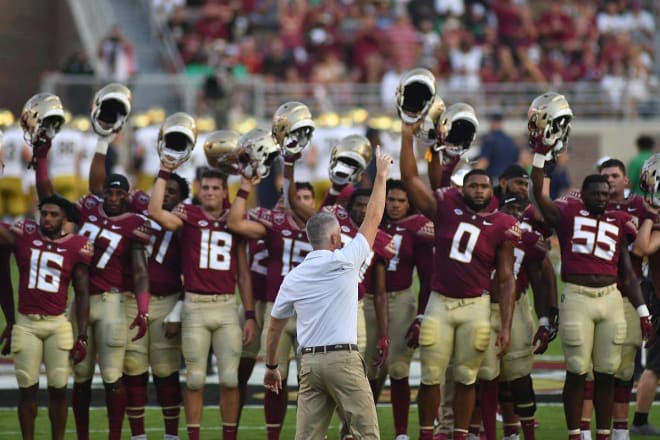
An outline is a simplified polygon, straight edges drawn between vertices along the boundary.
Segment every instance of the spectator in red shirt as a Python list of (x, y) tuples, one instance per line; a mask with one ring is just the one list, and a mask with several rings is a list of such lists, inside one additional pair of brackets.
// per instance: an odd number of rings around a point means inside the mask
[(551, 48), (560, 48), (575, 37), (575, 33), (573, 20), (563, 11), (561, 3), (552, 2), (546, 7), (537, 22), (537, 27), (540, 39)]

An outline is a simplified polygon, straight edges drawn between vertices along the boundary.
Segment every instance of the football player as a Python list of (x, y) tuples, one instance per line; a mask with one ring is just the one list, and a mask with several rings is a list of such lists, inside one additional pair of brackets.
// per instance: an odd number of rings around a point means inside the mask
[[(238, 236), (229, 231), (226, 222), (228, 213), (223, 206), (226, 188), (226, 175), (212, 169), (202, 174), (199, 196), (201, 206), (180, 204), (171, 213), (163, 208), (164, 193), (170, 174), (182, 162), (172, 153), (161, 154), (161, 170), (154, 185), (148, 208), (150, 216), (166, 230), (179, 231), (182, 245), (182, 268), (185, 296), (182, 312), (182, 350), (187, 370), (186, 391), (184, 398), (188, 435), (191, 440), (199, 440), (207, 357), (211, 343), (218, 360), (219, 380), (221, 389), (220, 402), (224, 439), (235, 439), (237, 435), (237, 425), (239, 409), (238, 368), (242, 344), (249, 344), (254, 338), (256, 323), (245, 242)], [(246, 322), (242, 332), (239, 320), (234, 292), (237, 282), (245, 311)]]
[[(412, 336), (415, 321), (421, 322), (430, 292), (430, 285), (433, 251), (434, 224), (422, 215), (415, 213), (414, 206), (410, 203), (407, 191), (401, 181), (389, 179), (387, 183), (385, 214), (380, 227), (392, 237), (396, 252), (387, 267), (385, 284), (388, 298), (388, 322), (390, 345), (390, 350), (387, 362), (387, 373), (390, 378), (390, 390), (395, 429), (395, 434), (404, 438), (407, 434), (410, 399), (409, 369), (417, 340), (408, 345), (407, 336)], [(416, 267), (420, 283), (418, 304), (416, 307), (414, 294), (412, 290), (413, 271)], [(409, 333), (402, 331), (407, 325), (411, 328)]]
[(648, 309), (644, 303), (639, 285), (633, 271), (627, 247), (627, 232), (636, 230), (631, 218), (627, 213), (606, 210), (611, 195), (607, 177), (600, 175), (589, 175), (583, 181), (580, 198), (570, 197), (553, 202), (542, 191), (544, 173), (547, 157), (555, 152), (557, 144), (567, 139), (572, 114), (564, 97), (556, 94), (546, 94), (536, 100), (530, 111), (529, 140), (534, 150), (532, 178), (534, 198), (546, 223), (556, 229), (560, 245), (564, 290), (559, 308), (560, 332), (564, 354), (567, 361), (567, 371), (563, 394), (564, 408), (570, 439), (580, 439), (580, 421), (586, 375), (593, 361), (594, 381), (594, 399), (597, 423), (597, 439), (609, 439), (614, 395), (614, 374), (621, 364), (621, 347), (626, 335), (626, 325), (621, 295), (616, 282), (636, 307), (639, 315), (642, 334), (645, 338), (652, 337), (653, 329), (650, 323)]
[[(263, 327), (267, 329), (270, 318), (270, 313), (281, 283), (287, 273), (301, 262), (312, 249), (305, 232), (305, 223), (289, 209), (277, 209), (255, 208), (249, 211), (246, 220), (246, 198), (253, 188), (252, 181), (242, 177), (240, 189), (229, 212), (227, 223), (231, 231), (250, 239), (263, 239), (268, 252), (266, 294), (266, 304)], [(297, 352), (297, 344), (295, 319), (291, 318), (284, 331), (284, 336), (279, 346), (279, 366), (283, 381), (283, 393), (275, 393), (266, 389), (264, 405), (268, 440), (278, 439), (288, 403), (288, 394), (286, 390), (286, 379), (288, 375), (288, 367), (292, 349)], [(315, 203), (313, 188), (308, 182), (296, 182), (297, 198), (303, 203), (313, 208)], [(265, 339), (260, 343), (265, 346)]]
[[(90, 192), (76, 203), (77, 222), (80, 227), (79, 233), (88, 237), (94, 246), (94, 253), (89, 271), (90, 295), (90, 315), (87, 332), (89, 336), (87, 354), (82, 362), (74, 366), (74, 387), (72, 400), (78, 439), (89, 439), (89, 407), (91, 399), (91, 385), (97, 353), (105, 389), (109, 423), (109, 439), (120, 439), (126, 403), (126, 390), (121, 380), (128, 329), (138, 328), (133, 340), (143, 337), (147, 330), (148, 320), (149, 288), (145, 247), (149, 243), (151, 227), (144, 217), (127, 211), (129, 185), (125, 175), (111, 174), (103, 181), (101, 197)], [(48, 175), (48, 143), (43, 143), (34, 148), (37, 176), (37, 189), (40, 200), (53, 195), (54, 190)], [(129, 290), (135, 292), (139, 311), (131, 325), (127, 326), (123, 299)], [(109, 140), (101, 137), (96, 149), (105, 154)], [(106, 91), (104, 87), (96, 95), (101, 101)], [(130, 94), (127, 88), (122, 88), (123, 94)]]
[[(67, 415), (66, 387), (69, 374), (69, 357), (76, 364), (84, 359), (87, 348), (87, 322), (89, 315), (88, 266), (92, 258), (92, 245), (84, 236), (64, 233), (63, 224), (73, 216), (73, 205), (61, 196), (53, 195), (40, 200), (40, 220), (38, 224), (32, 220), (17, 221), (10, 229), (0, 225), (0, 246), (12, 248), (15, 254), (20, 275), (18, 301), (18, 314), (12, 330), (11, 349), (19, 391), (18, 413), (23, 439), (33, 439), (35, 434), (35, 420), (37, 413), (37, 394), (41, 363), (45, 365), (48, 382), (49, 412), (52, 439), (64, 439)], [(68, 291), (70, 281), (76, 293), (71, 318), (76, 324), (78, 337), (74, 345), (72, 326), (66, 315)], [(13, 295), (12, 291), (3, 294)]]
[[(147, 248), (148, 265), (151, 299), (149, 305), (149, 325), (145, 337), (127, 343), (123, 369), (123, 381), (126, 387), (127, 397), (127, 415), (133, 439), (145, 439), (144, 416), (144, 408), (147, 401), (148, 370), (151, 365), (158, 403), (161, 405), (165, 429), (165, 440), (178, 439), (178, 433), (180, 406), (182, 400), (179, 377), (180, 354), (181, 350), (180, 325), (181, 296), (182, 292), (180, 243), (177, 235), (163, 229), (155, 222), (151, 220), (152, 235)], [(169, 212), (189, 197), (189, 183), (177, 174), (172, 173), (167, 183), (162, 207)], [(93, 155), (90, 173), (90, 185), (94, 190), (101, 189), (106, 176), (105, 165), (105, 156), (102, 151)], [(148, 215), (149, 195), (139, 190), (129, 193), (128, 210), (134, 213)], [(126, 298), (126, 310), (127, 322), (132, 322), (138, 312), (136, 298), (129, 294)], [(168, 130), (169, 126), (164, 125), (163, 129)]]
[[(656, 326), (660, 311), (660, 281), (660, 233), (659, 221), (657, 215), (660, 210), (660, 197), (658, 181), (657, 177), (660, 169), (660, 154), (654, 154), (643, 164), (639, 185), (645, 194), (648, 210), (653, 213), (655, 217), (648, 216), (643, 220), (633, 247), (633, 254), (648, 257), (649, 274), (653, 283), (650, 302), (652, 313), (656, 320)], [(637, 435), (660, 436), (660, 429), (649, 423), (648, 418), (649, 412), (656, 393), (657, 384), (660, 377), (660, 344), (655, 343), (648, 349), (645, 368), (637, 383), (637, 392), (636, 407), (633, 424), (630, 428), (630, 432)]]
[(1, 158), (4, 165), (0, 179), (0, 198), (1, 202), (0, 213), (3, 217), (9, 220), (25, 215), (28, 210), (28, 198), (25, 194), (23, 184), (26, 174), (28, 174), (30, 179), (34, 179), (31, 173), (25, 173), (25, 166), (30, 160), (31, 154), (29, 146), (26, 144), (21, 127), (16, 124), (8, 127), (4, 132), (2, 142)]
[[(441, 381), (450, 359), (454, 358), (454, 377), (455, 381), (454, 412), (455, 422), (454, 439), (466, 439), (475, 397), (474, 383), (490, 337), (490, 272), (496, 268), (501, 315), (501, 330), (498, 336), (499, 356), (507, 354), (514, 302), (513, 243), (520, 235), (519, 226), (515, 218), (491, 209), (492, 185), (487, 174), (481, 170), (473, 170), (464, 177), (463, 195), (453, 188), (433, 192), (418, 175), (412, 140), (422, 121), (412, 124), (405, 123), (402, 128), (402, 139), (400, 161), (402, 180), (414, 205), (427, 217), (434, 221), (435, 237), (434, 273), (432, 280), (432, 292), (423, 319), (419, 338), (422, 367), (422, 381), (419, 392), (420, 439), (431, 439), (433, 435), (433, 422), (439, 406)], [(436, 170), (434, 179), (441, 182), (442, 170)]]

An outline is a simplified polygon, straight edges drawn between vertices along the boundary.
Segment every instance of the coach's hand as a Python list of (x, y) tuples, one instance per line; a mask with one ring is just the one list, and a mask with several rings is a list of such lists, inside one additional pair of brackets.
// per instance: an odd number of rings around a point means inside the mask
[(139, 312), (133, 321), (129, 328), (131, 330), (137, 327), (138, 331), (135, 337), (131, 341), (133, 342), (145, 336), (148, 329), (148, 313), (143, 312)]
[(382, 368), (385, 366), (388, 354), (389, 344), (389, 340), (387, 336), (382, 336), (378, 341), (376, 345), (376, 355), (373, 360), (373, 365), (378, 368)]
[(79, 363), (86, 358), (88, 343), (88, 339), (87, 335), (79, 335), (70, 353), (70, 358), (74, 365)]
[(269, 369), (271, 368), (266, 368), (264, 376), (264, 384), (265, 388), (276, 394), (279, 394), (279, 392), (282, 388), (282, 381), (280, 372), (279, 368)]
[(9, 355), (11, 352), (11, 339), (13, 324), (8, 323), (0, 336), (0, 344), (4, 344), (1, 351), (2, 355)]
[(409, 327), (406, 334), (406, 338), (407, 346), (411, 348), (415, 348), (419, 347), (419, 339), (423, 317), (423, 315), (418, 315)]

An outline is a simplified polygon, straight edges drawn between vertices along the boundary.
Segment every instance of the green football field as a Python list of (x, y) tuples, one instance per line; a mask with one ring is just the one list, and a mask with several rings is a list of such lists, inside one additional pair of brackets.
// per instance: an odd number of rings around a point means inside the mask
[[(536, 432), (538, 440), (554, 440), (566, 438), (566, 433), (562, 408), (555, 405), (544, 405), (539, 407), (536, 414), (540, 424)], [(246, 408), (243, 412), (239, 433), (239, 439), (266, 439), (263, 410), (259, 408)], [(20, 430), (15, 410), (2, 409), (0, 413), (1, 438), (6, 440), (21, 439)], [(220, 417), (217, 408), (205, 407), (201, 439), (219, 439), (221, 435)], [(146, 417), (147, 435), (153, 439), (161, 439), (164, 433), (160, 410), (148, 408)], [(91, 438), (106, 438), (107, 422), (104, 409), (92, 409), (90, 425), (92, 427)], [(390, 405), (378, 407), (381, 439), (394, 439), (394, 433)], [(46, 439), (50, 438), (47, 410), (41, 407), (37, 419), (36, 439)], [(293, 439), (295, 428), (295, 409), (289, 408), (281, 436), (283, 440)], [(418, 436), (417, 408), (412, 406), (410, 416), (409, 435), (413, 440)], [(66, 439), (75, 439), (73, 415), (69, 411)], [(338, 439), (338, 423), (335, 417), (330, 424), (328, 440)], [(657, 405), (653, 408), (650, 418), (652, 424), (660, 427), (660, 409)], [(186, 438), (183, 414), (179, 434), (182, 439)], [(124, 439), (131, 439), (126, 420), (124, 426)], [(641, 439), (650, 437), (631, 436)], [(501, 427), (497, 437), (501, 438)]]

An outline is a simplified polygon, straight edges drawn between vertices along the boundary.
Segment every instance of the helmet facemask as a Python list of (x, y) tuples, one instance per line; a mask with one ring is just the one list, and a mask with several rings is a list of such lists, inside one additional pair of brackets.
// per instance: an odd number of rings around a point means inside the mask
[(164, 122), (159, 131), (157, 146), (159, 156), (162, 163), (176, 168), (188, 160), (195, 146), (197, 135), (197, 130), (195, 120), (189, 115), (185, 113), (180, 112), (170, 115)]
[(254, 129), (241, 137), (238, 144), (238, 160), (240, 164), (241, 174), (248, 179), (260, 178), (264, 178), (268, 176), (273, 163), (281, 153), (281, 149), (273, 137), (272, 134), (261, 129)]
[(402, 78), (396, 90), (396, 97), (397, 111), (401, 120), (407, 124), (413, 124), (425, 117), (434, 102), (436, 94), (435, 76), (429, 70), (422, 68), (415, 68), (405, 73)]
[(329, 173), (330, 179), (334, 184), (342, 186), (356, 182), (359, 178), (364, 170), (358, 161), (348, 157), (339, 157), (330, 162)]
[(131, 109), (131, 94), (129, 89), (122, 85), (117, 83), (112, 83), (99, 90), (96, 95), (91, 115), (92, 128), (100, 136), (107, 137), (119, 132), (123, 127), (129, 116)]
[(57, 135), (64, 124), (64, 117), (57, 115), (53, 115), (51, 116), (47, 116), (40, 121), (30, 139), (32, 145), (36, 145), (51, 141)]
[(303, 126), (299, 128), (291, 131), (285, 136), (282, 147), (288, 155), (294, 155), (299, 153), (308, 146), (311, 140), (314, 130), (314, 126)]

